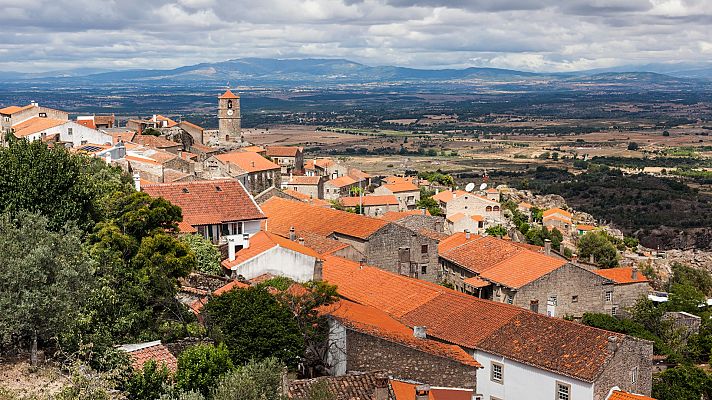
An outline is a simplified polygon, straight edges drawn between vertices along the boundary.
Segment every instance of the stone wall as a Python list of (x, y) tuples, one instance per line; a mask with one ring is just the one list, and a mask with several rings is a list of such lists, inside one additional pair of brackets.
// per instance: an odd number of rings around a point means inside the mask
[(422, 352), (403, 345), (347, 329), (346, 345), (347, 349), (347, 371), (366, 371), (383, 370), (393, 377), (424, 382), (432, 386), (438, 386), (472, 388), (476, 388), (476, 368), (462, 364), (456, 361)]
[[(607, 364), (603, 372), (594, 383), (594, 400), (604, 400), (612, 387), (616, 386), (625, 391), (650, 396), (652, 388), (652, 375), (653, 367), (652, 363), (653, 347), (652, 342), (630, 337), (626, 337), (619, 346), (613, 357)], [(635, 382), (632, 382), (632, 376), (635, 367), (637, 370), (637, 378)]]
[(634, 306), (637, 301), (642, 297), (645, 297), (651, 290), (650, 285), (646, 282), (638, 282), (640, 283), (618, 284), (615, 285), (613, 297), (613, 304), (618, 307), (619, 312), (625, 313), (627, 309)]
[[(367, 263), (389, 271), (436, 283), (439, 279), (439, 273), (437, 247), (438, 242), (415, 231), (394, 223), (390, 223), (380, 229), (369, 238), (365, 251)], [(408, 254), (402, 261), (399, 251), (404, 248), (408, 248)]]
[(418, 231), (422, 229), (427, 229), (438, 232), (444, 233), (444, 222), (445, 222), (444, 218), (440, 217), (425, 215), (409, 215), (395, 222), (398, 224), (404, 226), (412, 230)]

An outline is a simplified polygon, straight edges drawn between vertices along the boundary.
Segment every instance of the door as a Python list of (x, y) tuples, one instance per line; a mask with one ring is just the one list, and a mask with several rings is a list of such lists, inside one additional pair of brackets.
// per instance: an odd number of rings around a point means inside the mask
[(547, 315), (551, 317), (555, 317), (556, 316), (557, 296), (549, 296), (547, 303)]

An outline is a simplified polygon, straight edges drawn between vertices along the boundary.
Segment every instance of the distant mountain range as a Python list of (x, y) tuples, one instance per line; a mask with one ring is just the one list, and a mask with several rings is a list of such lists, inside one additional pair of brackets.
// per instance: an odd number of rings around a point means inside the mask
[(561, 73), (536, 73), (505, 69), (472, 67), (463, 69), (421, 69), (391, 66), (370, 66), (343, 59), (287, 59), (243, 58), (223, 62), (203, 63), (166, 70), (142, 69), (112, 71), (86, 68), (40, 73), (0, 72), (0, 82), (46, 82), (81, 83), (88, 84), (162, 81), (180, 83), (194, 83), (207, 82), (214, 83), (267, 84), (271, 83), (294, 84), (358, 84), (419, 81), (426, 82), (448, 82), (519, 83), (536, 82), (587, 83), (631, 83), (692, 85), (701, 81), (708, 85), (712, 80), (712, 64), (653, 64)]

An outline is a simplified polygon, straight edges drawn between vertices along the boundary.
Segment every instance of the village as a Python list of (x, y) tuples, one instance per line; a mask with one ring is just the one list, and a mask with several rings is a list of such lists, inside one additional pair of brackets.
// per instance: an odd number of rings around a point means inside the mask
[[(305, 154), (303, 146), (257, 146), (244, 140), (241, 125), (240, 95), (228, 89), (215, 100), (219, 129), (210, 131), (186, 120), (178, 121), (159, 115), (120, 124), (113, 115), (79, 115), (71, 120), (69, 113), (36, 104), (1, 107), (0, 142), (37, 141), (120, 168), (131, 180), (131, 189), (181, 208), (174, 235), (197, 237), (209, 243), (220, 258), (212, 272), (193, 270), (177, 279), (175, 298), (202, 326), (211, 323), (213, 307), (230, 293), (265, 287), (274, 297), (304, 298), (322, 283), (336, 286), (336, 299), (315, 311), (326, 318), (324, 347), (310, 353), (319, 362), (299, 363), (283, 377), (284, 394), (292, 398), (307, 398), (311, 388), (323, 384), (339, 399), (408, 400), (440, 399), (497, 400), (513, 399), (602, 400), (652, 399), (653, 375), (675, 365), (674, 360), (654, 350), (654, 341), (585, 323), (590, 314), (626, 319), (642, 301), (660, 308), (671, 299), (658, 281), (670, 278), (675, 271), (665, 252), (646, 248), (619, 231), (567, 206), (562, 197), (541, 195), (500, 184), (484, 176), (460, 188), (448, 175), (435, 171), (375, 175), (334, 158)], [(175, 373), (184, 347), (178, 339), (113, 344), (130, 357), (133, 367), (140, 372), (149, 359)], [(702, 317), (673, 309), (661, 315), (687, 336), (699, 334)], [(191, 338), (202, 343), (207, 336)]]

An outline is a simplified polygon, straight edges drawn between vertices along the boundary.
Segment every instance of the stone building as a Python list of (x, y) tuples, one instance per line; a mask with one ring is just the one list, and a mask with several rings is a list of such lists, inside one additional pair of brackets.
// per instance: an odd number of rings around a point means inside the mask
[(411, 183), (398, 183), (394, 184), (385, 184), (375, 189), (373, 194), (380, 195), (390, 195), (394, 196), (398, 199), (399, 211), (413, 210), (416, 209), (418, 201), (420, 200), (420, 191), (419, 187)]
[(351, 196), (351, 190), (359, 187), (359, 182), (348, 176), (344, 175), (337, 178), (331, 179), (324, 183), (324, 199), (331, 200), (336, 200), (341, 197)]
[(564, 234), (567, 234), (571, 232), (573, 226), (572, 215), (571, 213), (565, 210), (558, 208), (554, 208), (543, 211), (543, 226), (550, 230), (555, 228)]
[(353, 249), (352, 258), (356, 261), (363, 261), (403, 275), (434, 282), (439, 278), (437, 250), (438, 241), (432, 237), (398, 224), (379, 219), (342, 211), (320, 207), (315, 205), (273, 197), (262, 204), (262, 208), (268, 218), (266, 231), (287, 237), (293, 227), (298, 237), (309, 233), (350, 245)]
[(384, 195), (380, 196), (376, 195), (364, 195), (366, 196), (341, 197), (338, 202), (344, 207), (354, 209), (362, 206), (362, 214), (373, 217), (377, 217), (389, 212), (398, 211), (399, 207), (398, 199), (392, 195)]
[(426, 327), (409, 328), (379, 309), (342, 299), (327, 312), (330, 318), (329, 328), (329, 346), (326, 363), (330, 368), (331, 375), (342, 376), (353, 371), (365, 371), (382, 370), (395, 378), (426, 382), (434, 386), (457, 386), (465, 388), (475, 388), (477, 371), (481, 366), (473, 357), (456, 345), (446, 344), (427, 338)]
[(610, 332), (561, 319), (549, 317), (505, 304), (485, 300), (454, 291), (440, 285), (411, 279), (376, 268), (327, 255), (324, 262), (324, 280), (337, 286), (339, 295), (343, 298), (362, 305), (377, 308), (408, 327), (426, 327), (425, 337), (444, 343), (457, 345), (473, 356), (482, 367), (477, 370), (477, 393), (485, 399), (521, 399), (534, 400), (569, 399), (604, 400), (613, 388), (634, 393), (650, 394), (652, 387), (652, 342), (642, 340), (618, 333)]
[(15, 126), (33, 118), (46, 118), (65, 121), (69, 121), (69, 114), (66, 112), (42, 106), (35, 102), (25, 106), (9, 106), (0, 109), (0, 144), (4, 144), (8, 133), (12, 132)]
[(282, 177), (281, 188), (284, 189), (289, 189), (304, 195), (308, 196), (313, 199), (324, 199), (324, 178), (321, 176), (300, 176), (290, 175), (287, 180)]
[(218, 98), (218, 103), (219, 139), (227, 142), (230, 141), (241, 141), (241, 117), (240, 96), (235, 94), (229, 89)]
[(284, 176), (292, 174), (299, 175), (304, 175), (304, 167), (303, 148), (294, 146), (268, 146), (266, 150), (266, 156), (281, 167), (281, 174)]
[(503, 219), (499, 202), (479, 195), (460, 190), (447, 190), (434, 195), (433, 199), (437, 201), (440, 207), (448, 220), (448, 228), (450, 233), (463, 232), (467, 230), (473, 233), (487, 228), (488, 226), (501, 223)]
[(281, 180), (280, 166), (257, 154), (258, 153), (237, 151), (228, 153), (215, 155), (210, 157), (205, 160), (202, 173), (205, 178), (213, 179), (218, 178), (231, 177), (236, 178), (241, 181), (252, 195), (254, 196), (272, 187), (280, 188)]
[(606, 302), (605, 312), (612, 315), (625, 314), (626, 310), (634, 305), (640, 298), (645, 297), (652, 291), (648, 278), (638, 270), (636, 266), (631, 267), (623, 267), (604, 269), (598, 269), (593, 271), (598, 275), (607, 279), (613, 282), (613, 288), (607, 291), (604, 295)]

